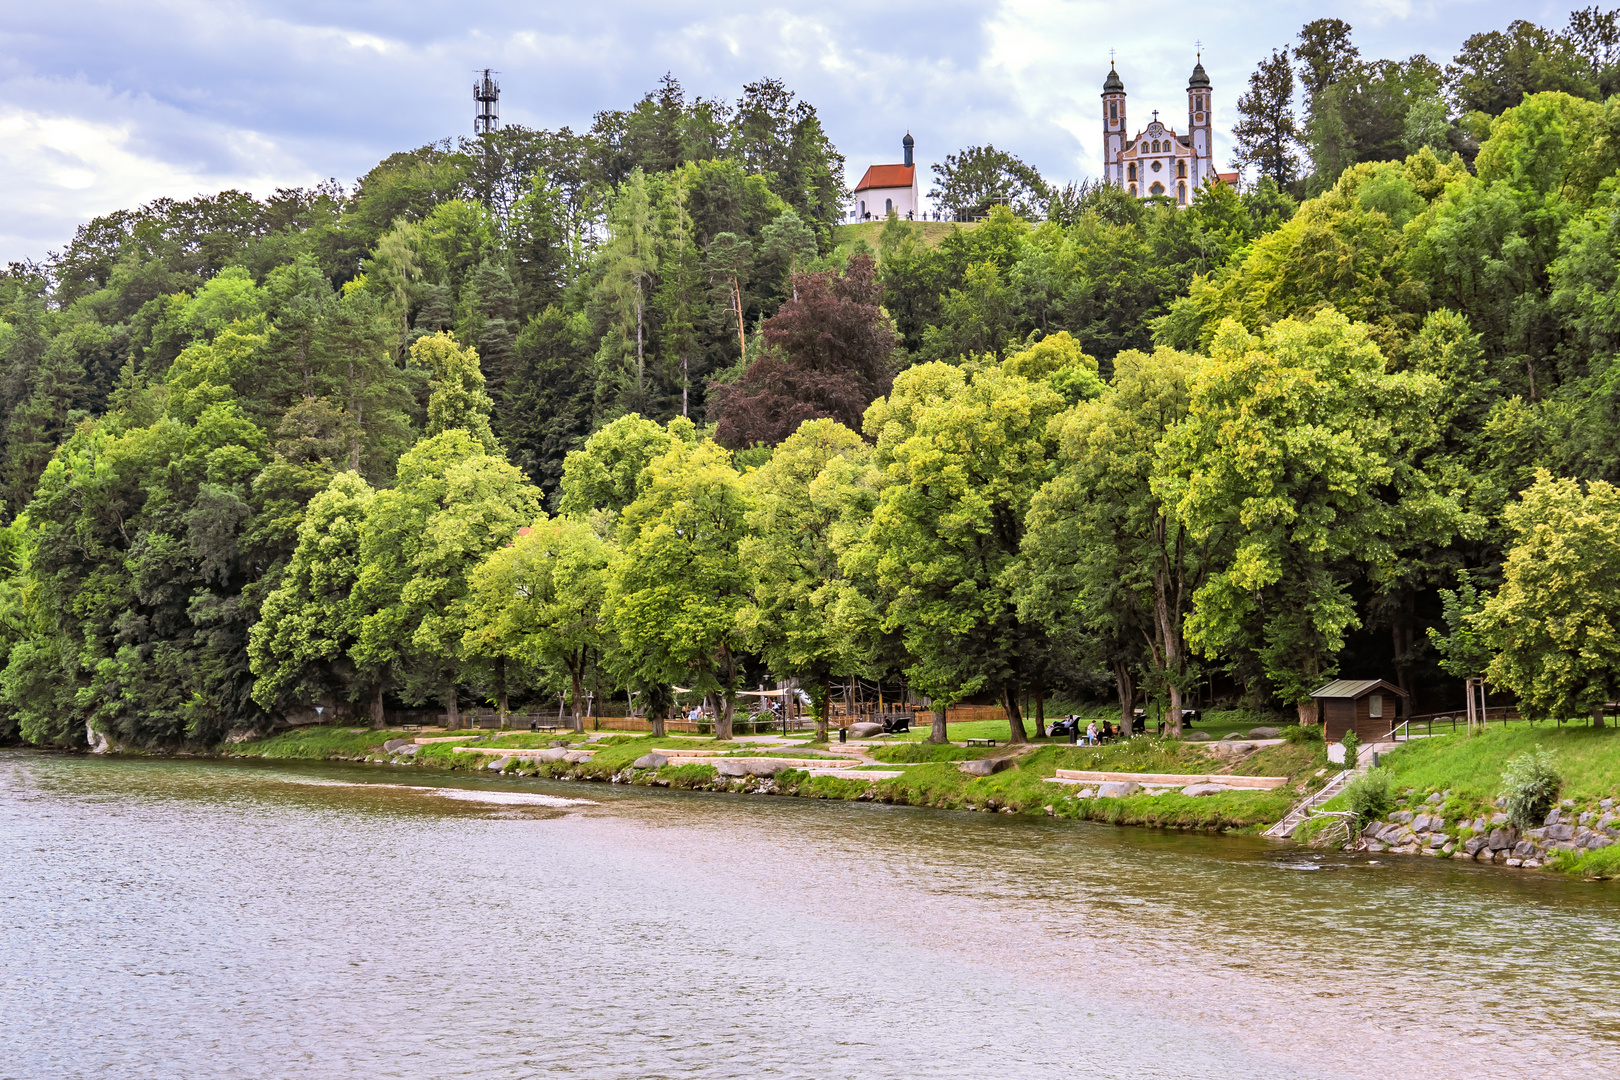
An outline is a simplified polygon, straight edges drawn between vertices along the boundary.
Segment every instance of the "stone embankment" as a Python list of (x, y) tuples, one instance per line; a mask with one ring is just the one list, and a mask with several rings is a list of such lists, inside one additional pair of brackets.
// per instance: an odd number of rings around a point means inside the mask
[[(1613, 812), (1614, 799), (1603, 799), (1598, 811), (1573, 812), (1571, 803), (1549, 811), (1542, 826), (1521, 832), (1510, 824), (1505, 813), (1452, 823), (1437, 813), (1402, 811), (1366, 825), (1351, 848), (1355, 850), (1461, 858), (1513, 868), (1538, 868), (1560, 851), (1579, 852), (1598, 850), (1620, 839), (1620, 816)], [(1430, 801), (1439, 802), (1442, 796), (1436, 794)]]

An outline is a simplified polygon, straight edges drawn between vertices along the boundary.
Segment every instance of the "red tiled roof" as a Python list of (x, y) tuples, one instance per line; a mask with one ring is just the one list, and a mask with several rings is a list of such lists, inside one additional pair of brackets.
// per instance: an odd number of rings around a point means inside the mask
[(1232, 186), (1237, 186), (1240, 178), (1240, 173), (1235, 172), (1221, 172), (1216, 174), (1218, 179)]
[(854, 190), (859, 191), (871, 189), (909, 188), (913, 185), (915, 167), (901, 164), (871, 165)]

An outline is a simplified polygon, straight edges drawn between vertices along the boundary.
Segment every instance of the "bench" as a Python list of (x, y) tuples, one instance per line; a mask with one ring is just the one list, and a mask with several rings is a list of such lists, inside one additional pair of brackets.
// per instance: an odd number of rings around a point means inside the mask
[(883, 719), (882, 724), (884, 733), (888, 734), (905, 733), (910, 731), (910, 726), (914, 715), (907, 712)]
[(992, 747), (997, 745), (996, 740), (987, 738), (970, 738), (965, 740), (965, 744), (970, 747), (977, 746), (988, 746)]

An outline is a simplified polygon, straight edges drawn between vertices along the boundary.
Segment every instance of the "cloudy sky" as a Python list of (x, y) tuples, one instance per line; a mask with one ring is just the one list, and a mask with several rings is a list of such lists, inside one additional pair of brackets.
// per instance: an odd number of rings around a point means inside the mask
[(488, 66), (501, 71), (503, 119), (538, 127), (588, 127), (594, 111), (628, 106), (669, 70), (694, 94), (733, 99), (744, 81), (775, 74), (815, 105), (855, 178), (868, 163), (897, 160), (899, 139), (909, 127), (924, 165), (966, 145), (989, 143), (1021, 155), (1052, 179), (1080, 179), (1098, 172), (1098, 92), (1113, 48), (1128, 91), (1134, 127), (1156, 107), (1177, 116), (1198, 40), (1215, 88), (1218, 132), (1259, 58), (1293, 38), (1304, 19), (1333, 14), (1351, 22), (1364, 56), (1449, 58), (1467, 33), (1504, 27), (1514, 17), (1562, 26), (1571, 4), (1525, 0), (1370, 0), (1312, 5), (1257, 0), (1149, 5), (1091, 0), (837, 0), (776, 6), (765, 0), (598, 0), (592, 3), (414, 0), (2, 0), (0, 24), (0, 262), (45, 256), (88, 217), (162, 196), (184, 198), (233, 186), (258, 193), (333, 177), (350, 184), (384, 154), (471, 130), (473, 70)]

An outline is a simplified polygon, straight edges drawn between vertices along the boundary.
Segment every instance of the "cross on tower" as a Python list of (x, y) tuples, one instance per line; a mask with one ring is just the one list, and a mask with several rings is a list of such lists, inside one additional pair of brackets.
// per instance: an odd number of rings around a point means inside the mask
[(1115, 49), (1111, 47), (1109, 51), (1111, 67), (1115, 66), (1114, 65), (1115, 59)]

